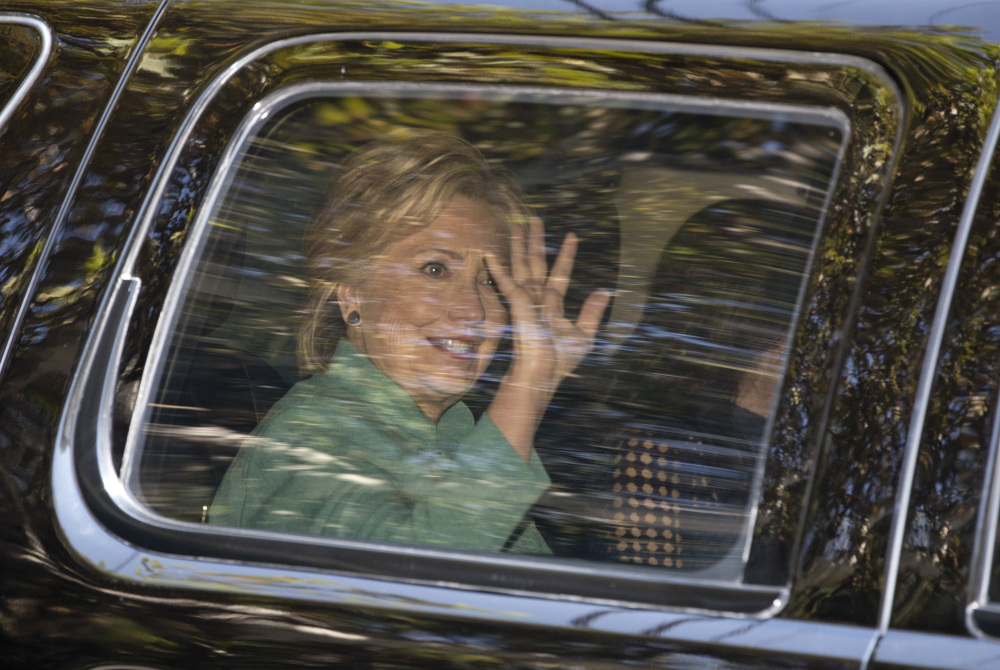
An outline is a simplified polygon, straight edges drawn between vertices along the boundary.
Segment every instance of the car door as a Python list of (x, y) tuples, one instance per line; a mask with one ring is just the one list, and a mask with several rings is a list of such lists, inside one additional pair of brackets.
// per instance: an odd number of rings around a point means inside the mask
[[(88, 624), (64, 638), (69, 647), (86, 645), (113, 622), (134, 622), (113, 648), (98, 645), (98, 660), (178, 667), (197, 652), (225, 662), (369, 663), (377, 667), (552, 666), (604, 667), (642, 662), (669, 667), (859, 667), (877, 640), (895, 503), (912, 415), (923, 410), (918, 389), (948, 255), (974, 175), (995, 102), (967, 72), (988, 59), (985, 46), (914, 33), (877, 35), (869, 52), (854, 56), (819, 29), (761, 37), (698, 26), (633, 23), (625, 34), (580, 28), (561, 14), (521, 10), (456, 17), (429, 9), (318, 6), (290, 11), (265, 1), (168, 8), (124, 89), (86, 171), (61, 240), (87, 239), (101, 261), (86, 267), (87, 287), (53, 310), (36, 304), (23, 328), (40, 336), (20, 343), (11, 370), (69, 348), (73, 375), (29, 382), (4, 398), (28, 416), (45, 404), (62, 408), (48, 487), (59, 535), (59, 571), (81, 573), (64, 598), (67, 619), (98, 602)], [(301, 233), (322, 196), (329, 175), (350, 150), (407, 127), (459, 135), (516, 175), (556, 243), (569, 230), (582, 238), (570, 309), (592, 288), (613, 288), (616, 296), (594, 352), (550, 406), (536, 445), (555, 485), (531, 513), (554, 555), (544, 558), (217, 525), (209, 513), (218, 482), (270, 405), (297, 381), (294, 325), (305, 304)], [(906, 58), (916, 44), (945, 62), (946, 87)], [(78, 283), (49, 270), (38, 285), (44, 294)], [(490, 401), (488, 385), (469, 400), (480, 409)], [(93, 318), (82, 336), (70, 314)]]

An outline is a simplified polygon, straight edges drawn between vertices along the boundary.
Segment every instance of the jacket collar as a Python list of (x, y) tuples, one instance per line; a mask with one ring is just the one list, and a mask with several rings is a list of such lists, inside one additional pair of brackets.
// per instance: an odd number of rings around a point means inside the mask
[(473, 414), (461, 400), (446, 410), (436, 424), (421, 411), (409, 394), (380, 370), (370, 359), (342, 337), (326, 373), (362, 403), (376, 413), (381, 424), (403, 431), (420, 445), (429, 446), (436, 443), (450, 453), (475, 426)]

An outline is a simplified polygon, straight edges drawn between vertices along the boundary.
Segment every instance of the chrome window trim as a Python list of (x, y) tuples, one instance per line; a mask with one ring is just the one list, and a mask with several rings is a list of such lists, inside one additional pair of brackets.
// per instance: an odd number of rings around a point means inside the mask
[[(993, 564), (996, 559), (995, 552), (1000, 514), (1000, 447), (1000, 421), (994, 419), (989, 446), (989, 451), (980, 503), (980, 513), (977, 520), (969, 593), (970, 599), (965, 609), (965, 619), (966, 627), (972, 635), (982, 639), (997, 639), (982, 629), (976, 618), (978, 611), (1000, 618), (1000, 603), (989, 602), (989, 589)], [(963, 213), (963, 222), (970, 229), (979, 196), (984, 186), (990, 167), (989, 162), (994, 159), (1000, 139), (1000, 101), (998, 107), (994, 114), (986, 144), (977, 167), (974, 184), (977, 188), (975, 203), (970, 199)], [(1000, 416), (1000, 397), (993, 410), (995, 418)]]
[[(618, 40), (530, 37), (499, 35), (374, 32), (335, 32), (284, 39), (261, 47), (236, 60), (208, 86), (191, 108), (167, 150), (114, 271), (116, 282), (103, 298), (95, 325), (88, 337), (81, 364), (72, 381), (67, 409), (61, 417), (52, 469), (53, 499), (57, 524), (69, 548), (81, 559), (108, 577), (143, 584), (274, 595), (285, 598), (329, 602), (355, 603), (359, 592), (384, 593), (389, 582), (378, 578), (348, 576), (333, 572), (172, 555), (136, 547), (103, 528), (89, 508), (76, 473), (75, 435), (93, 379), (102, 374), (98, 361), (105, 360), (121, 348), (123, 331), (140, 282), (133, 273), (142, 240), (147, 236), (171, 174), (197, 122), (225, 84), (245, 65), (283, 48), (327, 41), (366, 40), (517, 45), (598, 50), (699, 55), (856, 68), (871, 74), (900, 101), (905, 100), (896, 84), (879, 65), (862, 58), (838, 54)], [(568, 595), (487, 591), (484, 586), (455, 584), (428, 585), (417, 583), (410, 588), (424, 589), (430, 603), (447, 598), (492, 610), (501, 601), (505, 607), (498, 616), (520, 623), (543, 603), (578, 615), (599, 603), (615, 615), (639, 611), (665, 617), (724, 614), (719, 610), (640, 605)], [(161, 526), (163, 518), (149, 514), (141, 505), (131, 506), (111, 463), (108, 441), (100, 440), (98, 466), (103, 485), (136, 521)], [(776, 595), (770, 607), (751, 614), (731, 614), (735, 620), (757, 619), (759, 624), (775, 616), (788, 600), (789, 586), (764, 588), (740, 584), (739, 590)], [(519, 562), (544, 572), (564, 572), (572, 566), (584, 573), (607, 572), (608, 565), (575, 565), (555, 559), (503, 558), (505, 562)], [(105, 379), (99, 420), (106, 430), (111, 421), (107, 393), (109, 379)], [(453, 552), (391, 547), (395, 553), (453, 556)], [(320, 538), (279, 535), (284, 543), (315, 545)], [(219, 531), (182, 523), (185, 532), (219, 537)], [(272, 537), (263, 531), (231, 529), (230, 536)], [(469, 563), (498, 564), (498, 557), (469, 555)], [(336, 545), (383, 550), (387, 546), (344, 541)], [(697, 580), (673, 577), (656, 582), (697, 585)], [(373, 606), (386, 607), (385, 595), (371, 600)], [(870, 645), (871, 629), (864, 629), (864, 649)], [(116, 366), (105, 365), (103, 376), (111, 375)], [(563, 95), (581, 94), (580, 89), (565, 89)], [(392, 605), (405, 610), (414, 606), (403, 602)], [(714, 581), (705, 585), (714, 588), (728, 586)], [(462, 614), (470, 613), (469, 605), (460, 604)], [(625, 92), (599, 91), (604, 96)]]
[[(886, 584), (880, 605), (877, 634), (861, 668), (867, 668), (875, 653), (879, 641), (889, 631), (913, 485), (929, 402), (937, 371), (938, 360), (947, 325), (947, 320), (956, 290), (962, 262), (975, 216), (1000, 137), (1000, 102), (994, 111), (957, 228), (941, 288), (923, 360), (899, 476), (890, 532), (890, 540), (886, 563)], [(994, 459), (998, 434), (995, 424), (992, 437), (993, 449), (989, 459)], [(971, 633), (978, 634), (970, 623), (973, 603), (967, 607), (967, 622)], [(981, 526), (977, 531), (977, 543), (982, 531)], [(977, 596), (977, 601), (983, 594), (982, 590)]]
[(39, 53), (28, 73), (21, 82), (8, 102), (0, 111), (0, 134), (5, 128), (7, 123), (16, 109), (27, 95), (28, 91), (39, 78), (50, 57), (54, 38), (52, 30), (45, 22), (38, 18), (33, 16), (14, 13), (0, 13), (0, 24), (11, 24), (27, 26), (37, 32), (40, 37), (40, 46)]
[[(995, 559), (995, 549), (997, 538), (997, 525), (1000, 520), (1000, 473), (996, 472), (1000, 464), (1000, 422), (995, 421), (991, 433), (981, 503), (981, 511), (977, 520), (969, 592), (970, 598), (965, 610), (965, 620), (967, 629), (978, 638), (987, 639), (996, 639), (981, 628), (976, 618), (976, 613), (985, 612), (1000, 617), (1000, 603), (990, 603), (989, 596), (990, 575)], [(1000, 416), (1000, 397), (994, 409), (994, 416)]]

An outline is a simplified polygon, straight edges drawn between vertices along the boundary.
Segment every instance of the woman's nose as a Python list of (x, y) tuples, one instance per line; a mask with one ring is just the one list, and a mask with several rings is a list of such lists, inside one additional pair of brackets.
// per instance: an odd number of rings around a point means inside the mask
[(477, 285), (462, 286), (454, 292), (449, 303), (448, 314), (450, 319), (469, 322), (482, 322), (485, 317), (485, 308)]

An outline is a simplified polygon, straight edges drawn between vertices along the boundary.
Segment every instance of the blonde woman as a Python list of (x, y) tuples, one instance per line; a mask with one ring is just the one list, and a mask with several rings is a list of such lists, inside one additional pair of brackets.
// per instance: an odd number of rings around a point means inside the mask
[[(368, 144), (344, 159), (331, 183), (328, 200), (315, 217), (305, 237), (312, 286), (308, 319), (300, 332), (300, 359), (310, 378), (296, 385), (258, 426), (227, 472), (210, 511), (210, 523), (474, 550), (545, 554), (551, 552), (535, 526), (520, 522), (550, 483), (533, 447), (535, 432), (555, 389), (591, 348), (610, 294), (597, 290), (585, 303), (575, 324), (565, 317), (563, 305), (576, 250), (576, 237), (568, 235), (550, 272), (546, 263), (542, 222), (528, 218), (521, 191), (509, 174), (490, 166), (473, 146), (451, 135), (414, 130)], [(509, 324), (513, 340), (513, 359), (494, 397), (477, 423), (461, 399), (487, 369)]]

